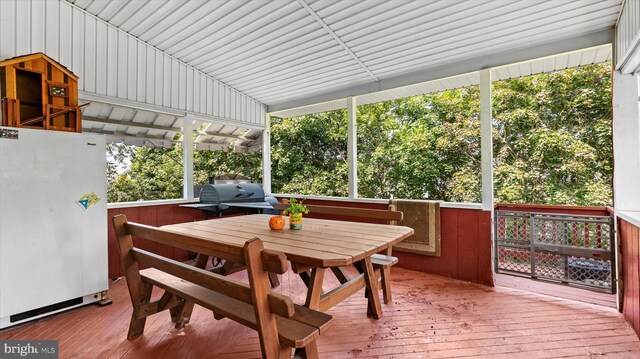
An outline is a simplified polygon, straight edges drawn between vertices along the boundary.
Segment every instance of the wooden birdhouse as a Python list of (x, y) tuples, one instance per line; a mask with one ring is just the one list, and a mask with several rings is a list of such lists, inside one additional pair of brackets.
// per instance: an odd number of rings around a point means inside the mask
[(65, 67), (41, 52), (0, 61), (0, 96), (2, 103), (2, 126), (77, 132), (82, 132), (81, 119), (81, 111), (78, 105), (78, 77)]

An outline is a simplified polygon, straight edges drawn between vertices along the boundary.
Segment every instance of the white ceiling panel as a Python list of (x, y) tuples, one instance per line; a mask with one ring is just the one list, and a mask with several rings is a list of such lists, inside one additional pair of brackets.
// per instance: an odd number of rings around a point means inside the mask
[[(606, 44), (601, 34), (614, 27), (623, 0), (495, 0), (491, 1), (437, 0), (410, 1), (320, 0), (235, 0), (231, 1), (179, 0), (148, 1), (134, 0), (68, 0), (77, 6), (175, 58), (275, 110), (289, 109), (316, 102), (328, 103), (343, 98), (343, 94), (360, 95), (388, 90), (392, 93), (405, 94), (407, 89), (396, 91), (392, 88), (438, 79), (434, 75), (412, 76), (438, 71), (450, 65), (464, 64), (495, 55), (491, 68), (500, 66), (536, 57), (520, 58), (526, 49), (545, 48), (538, 56), (545, 56), (587, 47)], [(507, 77), (549, 71), (556, 68), (603, 61), (611, 56), (609, 49), (557, 58), (553, 63), (539, 62), (493, 71)], [(473, 71), (473, 65), (460, 66), (457, 73), (447, 73), (447, 77)], [(454, 76), (451, 81), (463, 86), (467, 78)], [(382, 98), (379, 93), (370, 98)]]
[[(498, 67), (492, 69), (492, 80), (497, 81), (563, 70), (569, 68), (610, 61), (612, 56), (612, 48), (610, 44), (576, 51)], [(355, 97), (358, 105), (368, 104), (402, 98), (443, 91), (456, 88), (478, 85), (480, 80), (478, 72), (464, 74), (387, 90), (369, 93)], [(347, 98), (270, 113), (271, 115), (285, 118), (346, 108)]]

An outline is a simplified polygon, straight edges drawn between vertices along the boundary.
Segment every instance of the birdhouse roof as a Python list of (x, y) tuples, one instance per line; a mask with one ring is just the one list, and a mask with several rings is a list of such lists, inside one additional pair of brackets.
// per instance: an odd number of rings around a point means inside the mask
[(19, 56), (0, 61), (0, 67), (4, 67), (18, 63), (23, 62), (34, 60), (41, 58), (50, 63), (61, 71), (66, 74), (73, 79), (78, 80), (78, 76), (77, 76), (63, 65), (41, 52), (32, 54)]

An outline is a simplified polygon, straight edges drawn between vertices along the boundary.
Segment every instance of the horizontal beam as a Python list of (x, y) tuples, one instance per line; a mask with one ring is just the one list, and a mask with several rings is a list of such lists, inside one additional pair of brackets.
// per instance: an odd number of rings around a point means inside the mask
[(621, 71), (622, 74), (629, 74), (636, 73), (640, 72), (640, 31), (631, 42), (626, 51), (623, 55), (618, 61), (616, 65), (616, 69)]
[(83, 132), (93, 133), (105, 135), (110, 137), (114, 137), (133, 140), (141, 140), (156, 141), (160, 141), (174, 143), (182, 143), (178, 140), (168, 139), (163, 137), (157, 136), (141, 136), (128, 134), (124, 132), (110, 131), (105, 131), (93, 129), (84, 129), (83, 127)]
[[(111, 138), (139, 141), (150, 141), (177, 144), (181, 144), (182, 140), (177, 140), (169, 139), (157, 136), (145, 136), (133, 135), (122, 132), (112, 131), (104, 131), (92, 129), (83, 129), (83, 132), (101, 134)], [(200, 148), (212, 146), (216, 147), (222, 151), (232, 147), (242, 152), (250, 151), (253, 146), (232, 145), (228, 143), (222, 143), (200, 142), (194, 141), (196, 148)]]
[(262, 130), (264, 126), (246, 123), (226, 118), (187, 111), (176, 110), (172, 108), (135, 101), (123, 99), (102, 95), (79, 91), (79, 98), (88, 101), (101, 103), (114, 106), (118, 106), (140, 110), (170, 115), (178, 117), (183, 117), (188, 114), (192, 114), (194, 119), (204, 121), (250, 129), (255, 129)]
[[(183, 130), (179, 127), (163, 126), (145, 123), (134, 122), (87, 116), (83, 116), (83, 121), (120, 126), (126, 126), (134, 128), (166, 131), (173, 132), (180, 132)], [(195, 133), (201, 136), (218, 137), (234, 139), (240, 139), (248, 141), (255, 141), (255, 139), (242, 137), (244, 136), (233, 135), (216, 132), (198, 130), (194, 130)]]
[(411, 73), (364, 84), (316, 94), (290, 101), (269, 105), (267, 112), (269, 113), (322, 103), (406, 86), (477, 71), (482, 69), (502, 66), (510, 64), (558, 54), (613, 43), (613, 29), (603, 30), (540, 45), (536, 45), (524, 48), (516, 48), (506, 51), (483, 56), (445, 65), (428, 68)]

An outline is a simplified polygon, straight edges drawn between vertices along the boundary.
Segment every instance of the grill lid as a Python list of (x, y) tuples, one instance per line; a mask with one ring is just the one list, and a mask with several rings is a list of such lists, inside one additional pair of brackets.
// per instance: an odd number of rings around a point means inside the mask
[(232, 203), (237, 202), (264, 202), (265, 198), (264, 192), (258, 184), (252, 183), (247, 183), (243, 184), (209, 184), (204, 186), (200, 194), (200, 199), (201, 203), (212, 204), (218, 204), (222, 202)]

